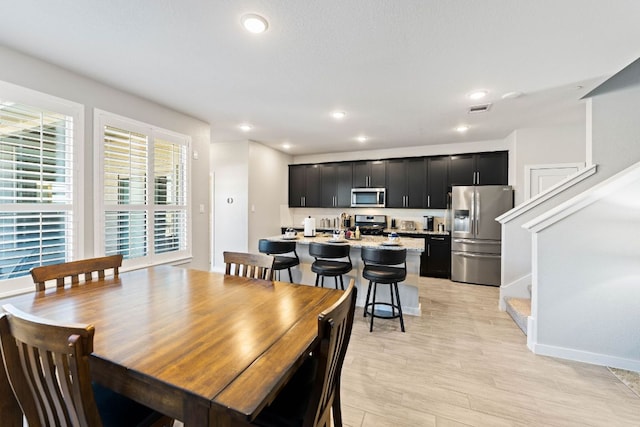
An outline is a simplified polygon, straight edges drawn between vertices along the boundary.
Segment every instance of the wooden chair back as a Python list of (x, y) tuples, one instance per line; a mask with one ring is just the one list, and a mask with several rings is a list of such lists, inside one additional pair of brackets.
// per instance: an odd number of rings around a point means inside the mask
[(274, 257), (270, 255), (234, 252), (229, 252), (225, 251), (223, 254), (225, 266), (225, 274), (230, 275), (267, 280), (273, 280), (273, 267)]
[(30, 427), (51, 426), (88, 426), (93, 427), (102, 425), (99, 413), (94, 399), (89, 368), (89, 356), (93, 350), (94, 325), (61, 324), (39, 318), (23, 312), (10, 305), (3, 305), (4, 314), (0, 315), (0, 343), (8, 378), (17, 400)]
[(105, 270), (113, 269), (114, 277), (118, 277), (119, 269), (122, 264), (123, 256), (119, 254), (103, 257), (86, 259), (58, 264), (36, 267), (31, 270), (31, 274), (37, 291), (41, 291), (45, 290), (45, 282), (52, 280), (56, 280), (57, 287), (61, 288), (65, 286), (65, 278), (71, 277), (71, 287), (79, 284), (81, 275), (85, 282), (93, 280), (93, 273), (97, 271), (98, 279), (105, 278)]
[(331, 411), (333, 410), (334, 426), (342, 426), (340, 395), (340, 380), (342, 367), (350, 339), (352, 329), (357, 291), (354, 280), (351, 278), (349, 285), (340, 299), (332, 306), (321, 313), (318, 318), (318, 330), (319, 346), (317, 352), (313, 357), (318, 357), (318, 365), (310, 402), (305, 416), (303, 425), (307, 427), (331, 427)]

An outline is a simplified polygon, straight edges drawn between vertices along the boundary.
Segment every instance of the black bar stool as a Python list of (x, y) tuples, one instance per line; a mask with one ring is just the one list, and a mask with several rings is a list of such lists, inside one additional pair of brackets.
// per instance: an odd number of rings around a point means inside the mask
[(311, 265), (311, 269), (316, 275), (315, 286), (318, 286), (319, 278), (322, 277), (321, 287), (324, 287), (324, 276), (334, 277), (336, 290), (338, 288), (338, 276), (340, 279), (340, 285), (342, 290), (344, 290), (344, 285), (342, 275), (352, 271), (352, 264), (350, 256), (350, 245), (346, 244), (327, 244), (312, 242), (309, 246), (309, 254), (316, 259)]
[[(259, 239), (259, 252), (269, 255), (274, 255), (273, 270), (278, 272), (278, 281), (279, 279), (279, 271), (286, 269), (288, 270), (290, 282), (293, 283), (291, 268), (299, 264), (300, 262), (296, 250), (296, 242), (292, 241), (273, 241), (265, 239)], [(280, 255), (287, 254), (292, 252), (294, 256), (277, 256)]]
[[(369, 313), (371, 317), (370, 324), (370, 333), (373, 328), (373, 317), (390, 319), (391, 318), (399, 318), (402, 332), (405, 332), (401, 303), (398, 288), (398, 282), (404, 281), (406, 277), (406, 249), (383, 249), (372, 247), (362, 247), (361, 252), (364, 264), (363, 275), (365, 279), (369, 280), (369, 284), (364, 309), (364, 318)], [(382, 302), (376, 301), (377, 284), (388, 284), (390, 292), (390, 302)], [(375, 308), (380, 305), (389, 306), (391, 309), (391, 315), (376, 313)], [(373, 283), (373, 298), (370, 303), (370, 296)]]

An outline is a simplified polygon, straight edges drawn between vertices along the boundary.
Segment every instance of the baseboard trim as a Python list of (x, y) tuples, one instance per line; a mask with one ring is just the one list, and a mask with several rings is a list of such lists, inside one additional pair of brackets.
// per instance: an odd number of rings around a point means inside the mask
[(548, 356), (591, 364), (635, 371), (640, 371), (640, 360), (628, 359), (619, 357), (579, 350), (555, 346), (540, 344), (534, 344), (532, 350), (535, 354), (539, 355)]

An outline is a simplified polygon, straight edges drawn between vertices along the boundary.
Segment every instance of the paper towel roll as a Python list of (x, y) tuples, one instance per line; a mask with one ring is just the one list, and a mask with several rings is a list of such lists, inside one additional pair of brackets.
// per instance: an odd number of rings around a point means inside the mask
[(307, 237), (314, 237), (316, 233), (316, 229), (315, 218), (314, 218), (309, 217), (304, 219), (304, 236)]

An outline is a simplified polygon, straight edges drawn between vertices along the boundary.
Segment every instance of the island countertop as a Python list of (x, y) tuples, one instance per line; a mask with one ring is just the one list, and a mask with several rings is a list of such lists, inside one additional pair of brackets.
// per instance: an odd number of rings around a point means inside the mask
[(407, 249), (408, 252), (424, 252), (425, 248), (425, 240), (422, 238), (413, 238), (400, 236), (398, 240), (398, 245), (387, 245), (383, 243), (389, 242), (389, 238), (382, 236), (361, 236), (361, 239), (350, 239), (334, 240), (332, 234), (324, 233), (317, 233), (315, 237), (305, 237), (302, 233), (298, 232), (295, 239), (288, 239), (281, 235), (268, 237), (269, 240), (291, 240), (303, 245), (307, 245), (312, 242), (325, 243), (348, 244), (353, 248), (372, 247), (378, 247), (388, 249)]

